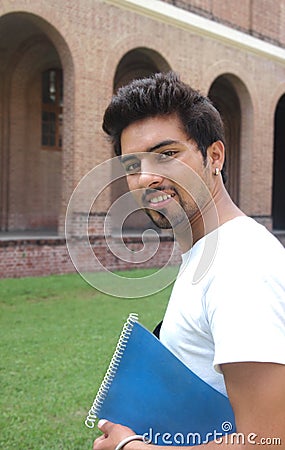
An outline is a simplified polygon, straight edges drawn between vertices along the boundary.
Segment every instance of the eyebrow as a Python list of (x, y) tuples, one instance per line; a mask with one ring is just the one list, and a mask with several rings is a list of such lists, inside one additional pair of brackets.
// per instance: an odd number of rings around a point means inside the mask
[[(159, 142), (158, 144), (157, 144), (147, 149), (146, 152), (149, 153), (153, 152), (163, 147), (164, 147), (175, 144), (180, 144), (181, 142), (176, 140), (170, 139)], [(132, 154), (121, 156), (120, 160), (122, 163), (126, 163), (127, 161), (136, 159), (137, 158), (136, 153), (132, 153)]]
[(147, 151), (148, 152), (152, 152), (157, 150), (163, 147), (175, 144), (180, 144), (181, 142), (176, 140), (170, 139), (168, 139), (160, 142), (154, 146), (150, 147)]
[(128, 161), (138, 159), (135, 153), (132, 154), (131, 154), (124, 156), (120, 156), (120, 162), (123, 164), (127, 162)]

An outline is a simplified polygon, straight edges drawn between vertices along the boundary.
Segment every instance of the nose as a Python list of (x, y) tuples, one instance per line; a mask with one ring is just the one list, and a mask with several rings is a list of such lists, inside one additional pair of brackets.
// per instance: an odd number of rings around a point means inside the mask
[(159, 186), (162, 182), (163, 178), (161, 175), (150, 172), (140, 172), (138, 175), (138, 180), (139, 188), (155, 188)]
[(141, 164), (140, 171), (138, 174), (138, 183), (140, 188), (155, 188), (159, 186), (161, 184), (164, 177), (160, 174), (154, 171), (157, 169), (155, 169), (156, 165), (155, 164), (151, 164), (146, 157), (146, 160), (141, 160)]

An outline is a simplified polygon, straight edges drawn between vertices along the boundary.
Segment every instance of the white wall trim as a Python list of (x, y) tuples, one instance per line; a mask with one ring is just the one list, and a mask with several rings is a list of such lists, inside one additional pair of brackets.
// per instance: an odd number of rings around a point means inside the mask
[(222, 24), (218, 23), (159, 0), (103, 0), (107, 3), (128, 10), (133, 11), (137, 13), (182, 29), (190, 31), (202, 36), (210, 37), (216, 40), (235, 47), (245, 51), (251, 52), (260, 56), (283, 63), (285, 63), (285, 49), (264, 41), (242, 32), (231, 28)]

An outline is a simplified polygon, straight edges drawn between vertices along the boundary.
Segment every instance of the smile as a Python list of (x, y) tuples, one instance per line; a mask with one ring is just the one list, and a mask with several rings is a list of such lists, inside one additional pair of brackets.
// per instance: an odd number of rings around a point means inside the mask
[(148, 200), (149, 202), (149, 203), (157, 205), (157, 204), (165, 202), (173, 197), (174, 197), (175, 194), (170, 194), (162, 193), (164, 194), (159, 195)]

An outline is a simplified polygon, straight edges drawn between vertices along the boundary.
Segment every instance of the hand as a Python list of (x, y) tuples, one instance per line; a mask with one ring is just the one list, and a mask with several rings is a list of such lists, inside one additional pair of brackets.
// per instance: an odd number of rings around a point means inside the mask
[(93, 450), (114, 450), (119, 443), (124, 439), (129, 436), (136, 434), (129, 428), (118, 424), (115, 424), (107, 420), (101, 419), (98, 423), (98, 427), (100, 431), (102, 431), (103, 435), (97, 438), (94, 442), (93, 446)]

